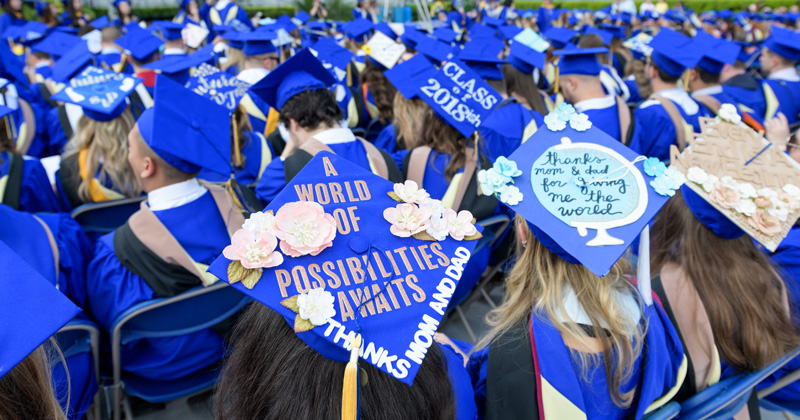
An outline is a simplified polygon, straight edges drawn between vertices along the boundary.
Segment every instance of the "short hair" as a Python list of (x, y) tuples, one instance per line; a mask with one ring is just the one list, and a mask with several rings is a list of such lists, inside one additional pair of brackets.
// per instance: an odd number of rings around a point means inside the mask
[(719, 84), (720, 78), (720, 73), (711, 73), (697, 66), (695, 69), (701, 81), (707, 84)]
[(288, 99), (281, 108), (279, 116), (279, 121), (286, 126), (289, 126), (289, 121), (293, 119), (303, 128), (309, 130), (313, 130), (317, 128), (322, 124), (331, 126), (343, 119), (343, 112), (336, 101), (333, 93), (326, 89), (317, 89), (304, 91), (297, 94)]
[(154, 161), (162, 174), (164, 180), (171, 182), (178, 182), (187, 180), (195, 177), (197, 173), (189, 173), (181, 171), (168, 163), (162, 158), (156, 154), (144, 140), (140, 131), (135, 139), (138, 143), (140, 157), (149, 157)]
[(51, 56), (49, 53), (38, 51), (34, 52), (32, 52), (33, 56), (34, 56), (38, 59), (42, 60), (46, 60), (51, 58)]
[(101, 41), (104, 43), (109, 43), (115, 41), (122, 36), (122, 34), (119, 28), (113, 26), (104, 27), (101, 31)]
[(681, 75), (676, 76), (670, 75), (672, 74), (667, 73), (658, 66), (655, 62), (650, 59), (649, 63), (656, 71), (658, 78), (664, 82), (669, 83), (677, 83), (681, 76)]

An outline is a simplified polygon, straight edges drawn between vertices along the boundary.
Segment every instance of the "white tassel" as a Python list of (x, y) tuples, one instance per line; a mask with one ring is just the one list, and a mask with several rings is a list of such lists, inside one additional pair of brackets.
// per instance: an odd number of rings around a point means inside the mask
[(652, 297), (651, 286), (650, 268), (649, 225), (646, 225), (640, 235), (640, 239), (638, 257), (637, 278), (639, 291), (646, 305), (652, 305), (653, 301)]

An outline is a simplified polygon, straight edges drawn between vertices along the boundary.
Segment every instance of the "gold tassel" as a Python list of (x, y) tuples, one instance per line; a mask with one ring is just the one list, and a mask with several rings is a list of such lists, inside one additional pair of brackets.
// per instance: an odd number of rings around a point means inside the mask
[(235, 168), (241, 168), (242, 164), (242, 158), (240, 141), (239, 137), (237, 120), (234, 112), (231, 117), (231, 127), (233, 139), (234, 151), (233, 149), (234, 165)]
[(554, 85), (554, 93), (557, 94), (559, 93), (559, 78), (560, 70), (558, 66), (558, 61), (559, 63), (560, 59), (558, 56), (553, 62), (554, 68), (555, 68)]
[(361, 344), (361, 338), (360, 334), (356, 334), (353, 339), (350, 359), (346, 366), (344, 377), (342, 400), (342, 420), (356, 420), (358, 413), (358, 355)]
[(347, 81), (347, 87), (352, 87), (353, 83), (353, 80), (351, 66), (349, 62), (347, 66), (346, 65)]
[(683, 86), (681, 87), (685, 90), (688, 91), (689, 88), (688, 88), (690, 73), (690, 69), (687, 69), (684, 73), (682, 77)]
[(16, 142), (16, 136), (13, 135), (11, 131), (11, 127), (9, 115), (2, 118), (6, 121), (5, 122), (6, 133), (10, 141), (12, 141)]

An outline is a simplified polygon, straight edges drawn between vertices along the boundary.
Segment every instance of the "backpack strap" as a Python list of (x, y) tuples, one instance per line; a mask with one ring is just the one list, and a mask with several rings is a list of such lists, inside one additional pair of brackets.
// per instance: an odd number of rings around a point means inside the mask
[(465, 164), (452, 207), (453, 210), (458, 211), (464, 198), (468, 186), (475, 172), (477, 165), (477, 155), (474, 148), (468, 147), (466, 150), (466, 160)]
[(428, 159), (432, 149), (427, 146), (421, 146), (411, 150), (407, 168), (406, 179), (414, 181), (421, 188), (423, 184), (425, 169), (427, 165)]
[(721, 105), (720, 101), (712, 96), (708, 95), (694, 95), (693, 98), (700, 103), (710, 110), (715, 116), (718, 115)]
[(684, 150), (687, 145), (685, 122), (680, 112), (674, 102), (662, 95), (654, 94), (650, 97), (657, 100), (665, 110), (672, 121), (676, 132), (676, 141), (680, 151)]
[(67, 113), (65, 105), (60, 105), (57, 112), (58, 116), (59, 123), (67, 139), (72, 139), (74, 132), (70, 123)]
[(620, 128), (620, 133), (621, 137), (620, 140), (622, 144), (627, 146), (631, 142), (631, 137), (629, 136), (629, 132), (631, 125), (631, 112), (627, 105), (619, 95), (615, 95), (618, 113), (618, 117)]
[(23, 174), (24, 157), (10, 153), (7, 154), (9, 160), (8, 167), (8, 174), (0, 179), (0, 198), (3, 204), (7, 205), (15, 210), (20, 210), (20, 197)]

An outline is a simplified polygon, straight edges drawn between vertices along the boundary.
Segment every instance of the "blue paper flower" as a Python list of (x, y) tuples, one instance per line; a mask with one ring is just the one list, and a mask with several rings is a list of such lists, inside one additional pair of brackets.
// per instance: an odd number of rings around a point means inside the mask
[(643, 162), (643, 167), (645, 172), (648, 176), (655, 177), (659, 177), (665, 172), (667, 168), (665, 164), (655, 157), (651, 157)]
[(563, 102), (554, 109), (553, 113), (555, 113), (562, 122), (568, 122), (573, 114), (575, 114), (575, 110), (573, 106), (564, 102)]
[(498, 172), (493, 168), (479, 171), (477, 178), (482, 194), (488, 196), (492, 195), (504, 188), (509, 179)]
[(553, 111), (548, 114), (544, 119), (545, 124), (550, 131), (560, 131), (566, 128), (566, 124), (567, 124), (566, 120), (562, 120), (556, 112), (557, 111)]
[(658, 177), (649, 182), (651, 186), (657, 194), (664, 196), (674, 196), (676, 188), (672, 188), (673, 184), (671, 180), (666, 177)]
[(522, 175), (522, 171), (518, 169), (516, 162), (509, 160), (505, 156), (500, 156), (495, 162), (493, 166), (494, 171), (498, 172), (498, 173), (507, 178), (507, 182), (512, 182), (512, 178)]
[(581, 113), (579, 114), (574, 114), (570, 117), (569, 122), (571, 128), (577, 131), (585, 131), (592, 127), (592, 123), (588, 120), (588, 115)]
[(505, 185), (499, 192), (499, 197), (500, 201), (506, 204), (514, 206), (519, 204), (523, 200), (523, 195), (517, 186), (510, 185)]

